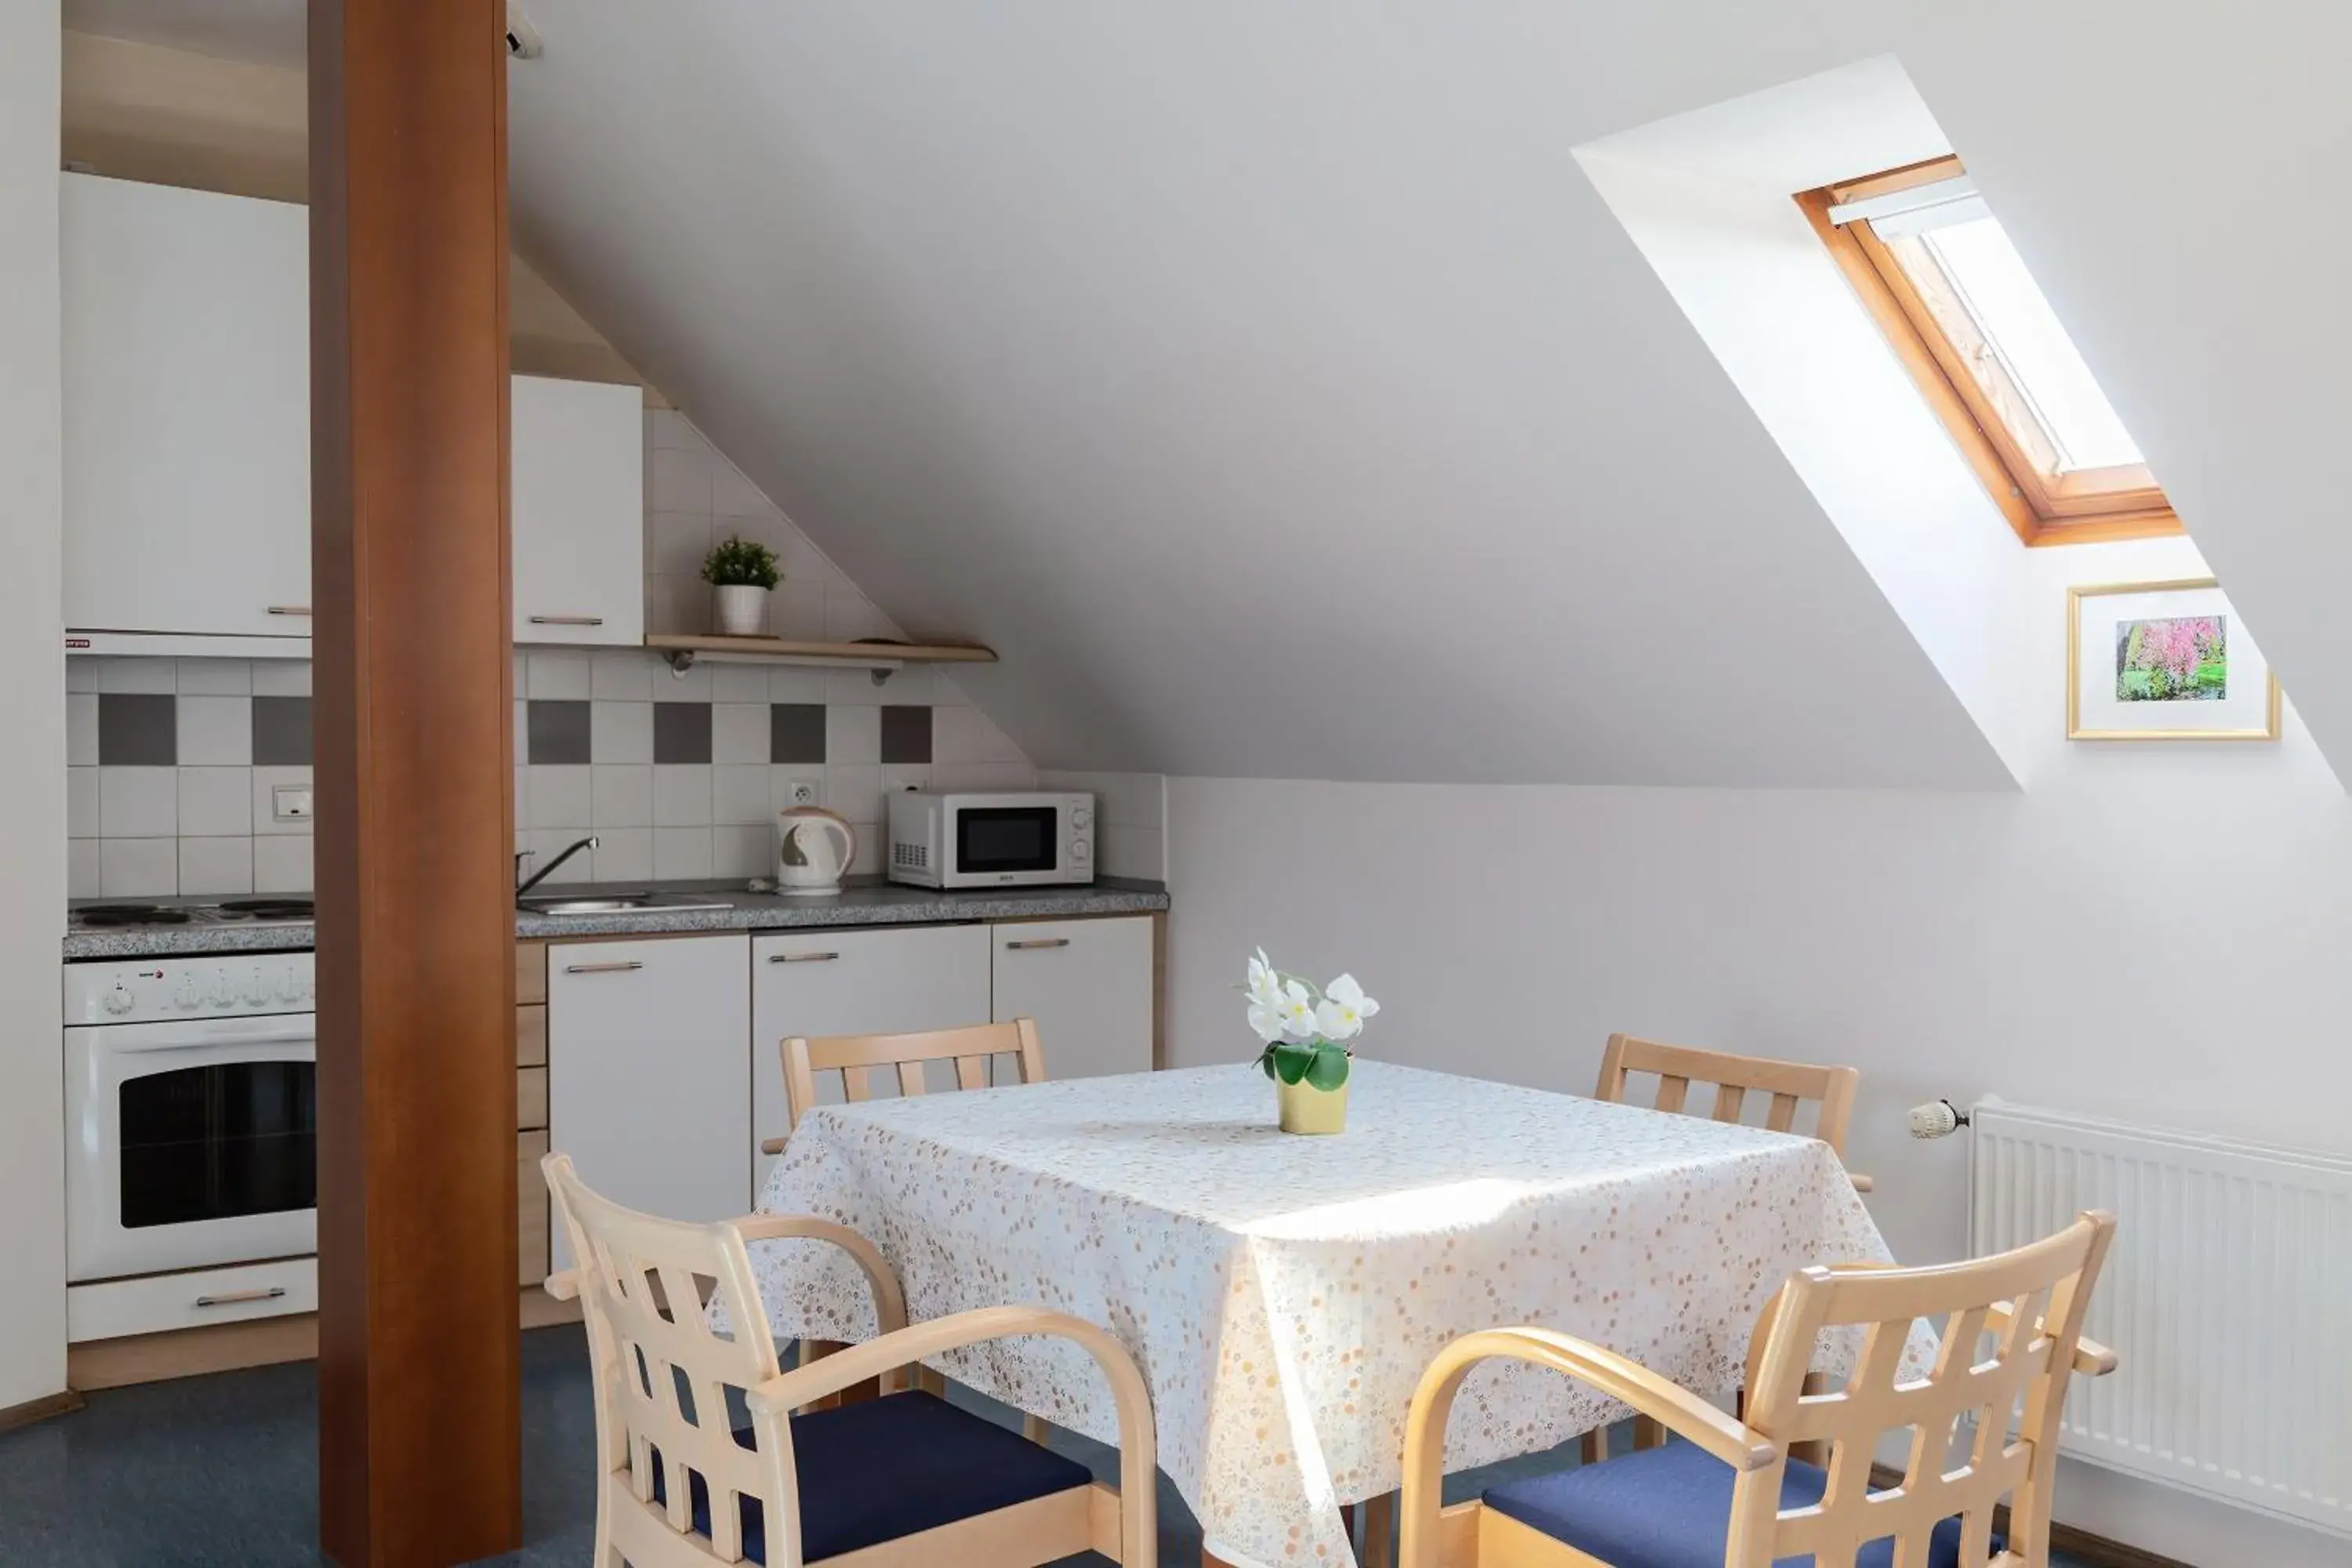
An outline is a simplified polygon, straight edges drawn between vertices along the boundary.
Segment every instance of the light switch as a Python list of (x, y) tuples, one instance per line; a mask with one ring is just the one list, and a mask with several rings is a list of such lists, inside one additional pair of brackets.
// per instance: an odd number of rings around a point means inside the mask
[(290, 784), (273, 786), (273, 814), (276, 820), (282, 822), (310, 820), (313, 816), (313, 789), (307, 785)]

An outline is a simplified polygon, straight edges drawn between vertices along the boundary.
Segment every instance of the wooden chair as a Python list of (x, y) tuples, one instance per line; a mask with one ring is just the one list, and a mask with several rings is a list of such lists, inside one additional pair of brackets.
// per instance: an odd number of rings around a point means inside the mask
[[(2100, 1375), (2115, 1369), (2114, 1353), (2081, 1336), (2088, 1302), (2116, 1231), (2113, 1215), (2092, 1211), (2056, 1236), (1994, 1258), (1932, 1268), (1810, 1268), (1792, 1276), (1765, 1308), (1750, 1341), (1744, 1415), (1738, 1418), (1613, 1352), (1549, 1331), (1519, 1327), (1471, 1334), (1444, 1348), (1422, 1378), (1406, 1428), (1401, 1568), (1755, 1568), (1798, 1559), (1830, 1568), (2047, 1567), (2059, 1422), (2069, 1373)], [(1576, 1377), (1636, 1406), (1688, 1441), (1486, 1490), (1482, 1500), (1442, 1509), (1443, 1448), (1448, 1415), (1465, 1373), (1495, 1357), (1528, 1361)], [(1819, 1333), (1848, 1324), (1864, 1328), (1856, 1371), (1842, 1386), (1809, 1395), (1805, 1386)], [(1895, 1381), (1907, 1337), (1918, 1316), (1941, 1318), (1941, 1351), (1925, 1378)], [(1900, 1483), (1872, 1489), (1873, 1456), (1883, 1433), (1911, 1428), (1909, 1458)], [(1975, 1418), (1966, 1458), (1952, 1463), (1949, 1445), (1958, 1423)], [(1995, 1506), (2008, 1498), (2006, 1547), (1994, 1554)], [(1800, 1457), (1805, 1445), (1826, 1446), (1825, 1468)]]
[[(989, 1308), (908, 1327), (899, 1285), (879, 1251), (856, 1233), (815, 1218), (762, 1215), (704, 1226), (666, 1220), (626, 1210), (590, 1191), (559, 1152), (541, 1164), (578, 1265), (547, 1280), (551, 1295), (582, 1300), (593, 1370), (599, 1480), (594, 1568), (698, 1568), (746, 1559), (775, 1568), (829, 1563), (879, 1568), (950, 1563), (982, 1568), (1031, 1568), (1092, 1549), (1135, 1568), (1156, 1563), (1155, 1437), (1146, 1384), (1129, 1353), (1103, 1330), (1076, 1319), (1033, 1308)], [(920, 1391), (900, 1391), (901, 1368), (947, 1350), (1020, 1334), (1074, 1340), (1100, 1365), (1115, 1396), (1119, 1426), (1120, 1486), (1098, 1486), (1085, 1467)], [(795, 1371), (782, 1371), (744, 1244), (779, 1237), (815, 1238), (845, 1248), (865, 1272), (877, 1307), (879, 1337)], [(792, 1412), (870, 1378), (886, 1391), (877, 1399), (797, 1415)], [(706, 1299), (724, 1306), (730, 1331), (713, 1334), (701, 1310)]]
[[(1843, 1159), (1845, 1137), (1859, 1084), (1859, 1071), (1850, 1067), (1822, 1067), (1673, 1046), (1614, 1033), (1607, 1043), (1595, 1099), (1625, 1104), (1630, 1076), (1638, 1073), (1656, 1075), (1660, 1080), (1655, 1110), (1684, 1113), (1693, 1082), (1715, 1086), (1711, 1114), (1717, 1122), (1741, 1122), (1749, 1092), (1771, 1096), (1764, 1124), (1769, 1131), (1793, 1132), (1800, 1104), (1810, 1100), (1819, 1106), (1812, 1134)], [(1866, 1175), (1851, 1175), (1857, 1192), (1871, 1193), (1875, 1184)]]
[[(854, 1103), (875, 1097), (874, 1074), (891, 1070), (902, 1096), (926, 1092), (928, 1063), (952, 1060), (959, 1089), (988, 1088), (990, 1058), (1000, 1054), (1014, 1058), (1023, 1084), (1045, 1081), (1045, 1070), (1034, 1020), (1024, 1016), (1006, 1023), (919, 1033), (784, 1038), (782, 1048), (790, 1128), (795, 1128), (817, 1103), (817, 1073), (840, 1071), (845, 1098)], [(782, 1153), (788, 1139), (777, 1137), (764, 1140), (761, 1148), (767, 1154)]]

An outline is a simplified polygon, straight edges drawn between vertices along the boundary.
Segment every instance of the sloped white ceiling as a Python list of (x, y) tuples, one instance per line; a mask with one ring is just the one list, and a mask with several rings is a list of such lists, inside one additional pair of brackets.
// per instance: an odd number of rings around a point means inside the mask
[(983, 637), (1006, 656), (974, 689), (1042, 763), (1213, 773), (1386, 779), (2005, 787), (2009, 775), (1577, 168), (1570, 149), (1599, 136), (1882, 53), (1895, 54), (2002, 214), (2321, 741), (2352, 762), (2352, 693), (2331, 682), (2352, 550), (2332, 468), (2352, 355), (2347, 94), (2352, 8), (2314, 0), (1622, 0), (1611, 5), (1526, 0), (1107, 1), (530, 0), (548, 53), (511, 73), (515, 219), (520, 248), (898, 619), (921, 632)]

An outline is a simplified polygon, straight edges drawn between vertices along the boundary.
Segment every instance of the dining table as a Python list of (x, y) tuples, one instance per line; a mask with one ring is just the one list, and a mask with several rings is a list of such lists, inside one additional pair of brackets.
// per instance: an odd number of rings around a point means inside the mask
[[(1727, 1395), (1740, 1385), (1750, 1328), (1790, 1272), (1815, 1264), (1891, 1258), (1835, 1152), (1811, 1139), (1359, 1058), (1342, 1133), (1299, 1137), (1276, 1129), (1275, 1090), (1254, 1065), (1226, 1065), (814, 1107), (796, 1126), (760, 1198), (762, 1211), (820, 1215), (872, 1239), (900, 1276), (911, 1321), (1009, 1303), (1043, 1306), (1105, 1326), (1131, 1352), (1150, 1384), (1161, 1467), (1200, 1522), (1208, 1555), (1241, 1568), (1352, 1563), (1345, 1506), (1384, 1499), (1400, 1486), (1403, 1425), (1415, 1384), (1438, 1349), (1463, 1333), (1505, 1325), (1539, 1325), (1599, 1342), (1703, 1394)], [(1594, 1389), (1523, 1363), (1488, 1363), (1463, 1388), (1446, 1441), (1450, 1472), (1547, 1449), (1627, 1414)], [(1110, 1391), (1087, 1353), (1063, 1340), (997, 1341), (940, 1357), (932, 1370), (1021, 1411), (1106, 1443), (1118, 1439)], [(778, 1339), (860, 1342), (877, 1331), (864, 1279), (837, 1248), (787, 1240), (751, 1248), (763, 1302)], [(1853, 1351), (1829, 1337), (1815, 1364), (1835, 1375)], [(1933, 1347), (1924, 1332), (1906, 1354), (1916, 1371)]]

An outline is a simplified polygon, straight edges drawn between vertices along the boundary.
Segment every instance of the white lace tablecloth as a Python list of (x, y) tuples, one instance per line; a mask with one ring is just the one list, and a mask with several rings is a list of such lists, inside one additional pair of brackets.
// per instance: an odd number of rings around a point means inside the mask
[[(1759, 1309), (1790, 1271), (1812, 1264), (1889, 1257), (1835, 1154), (1816, 1141), (1360, 1060), (1344, 1135), (1298, 1138), (1276, 1130), (1274, 1089), (1253, 1065), (1076, 1080), (824, 1108), (804, 1119), (771, 1174), (761, 1208), (839, 1221), (874, 1240), (899, 1272), (916, 1321), (985, 1306), (1036, 1303), (1108, 1326), (1138, 1358), (1153, 1393), (1160, 1463), (1202, 1522), (1210, 1551), (1236, 1564), (1347, 1563), (1339, 1506), (1396, 1489), (1409, 1397), (1435, 1351), (1465, 1331), (1502, 1325), (1541, 1324), (1605, 1344), (1701, 1393), (1735, 1389)], [(1540, 1450), (1625, 1414), (1616, 1404), (1546, 1371), (1490, 1365), (1467, 1383), (1450, 1427), (1449, 1470)], [(942, 1358), (940, 1371), (1011, 1405), (1104, 1441), (1117, 1440), (1108, 1391), (1085, 1353), (1062, 1342), (1024, 1339)], [(751, 1248), (776, 1334), (856, 1342), (876, 1332), (863, 1280), (834, 1248), (790, 1241)]]

